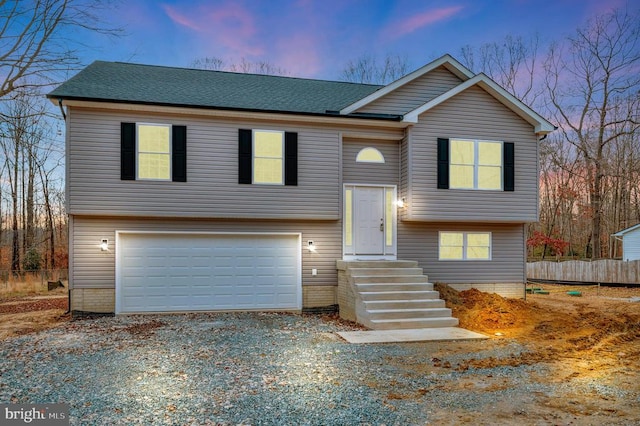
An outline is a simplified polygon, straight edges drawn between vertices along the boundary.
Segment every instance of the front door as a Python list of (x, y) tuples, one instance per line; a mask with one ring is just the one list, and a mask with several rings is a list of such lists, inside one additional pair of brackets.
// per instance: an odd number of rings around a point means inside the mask
[(367, 259), (390, 260), (396, 260), (397, 207), (395, 203), (396, 197), (396, 186), (357, 185), (347, 184), (344, 188), (343, 233), (343, 259), (348, 260), (363, 260)]
[(354, 202), (354, 234), (355, 250), (356, 254), (367, 255), (380, 255), (384, 254), (384, 246), (385, 234), (384, 230), (385, 222), (384, 196), (385, 190), (383, 187), (355, 187)]

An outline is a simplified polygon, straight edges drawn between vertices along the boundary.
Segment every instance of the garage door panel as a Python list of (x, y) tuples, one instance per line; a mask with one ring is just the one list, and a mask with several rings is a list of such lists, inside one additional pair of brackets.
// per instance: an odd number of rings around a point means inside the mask
[(137, 234), (121, 233), (117, 249), (117, 296), (118, 312), (148, 312), (245, 309), (301, 309), (300, 243), (298, 235), (249, 235)]

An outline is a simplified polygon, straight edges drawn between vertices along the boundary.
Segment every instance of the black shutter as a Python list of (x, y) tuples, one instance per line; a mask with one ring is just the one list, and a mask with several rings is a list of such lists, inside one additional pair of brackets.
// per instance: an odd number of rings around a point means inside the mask
[(238, 167), (238, 180), (239, 184), (252, 184), (252, 130), (248, 129), (239, 129), (238, 150), (238, 156), (239, 160)]
[(515, 191), (515, 170), (514, 147), (514, 143), (510, 142), (504, 142), (503, 147), (503, 177), (504, 191)]
[(437, 153), (437, 189), (449, 189), (449, 139), (443, 138), (438, 138)]
[(284, 174), (284, 185), (297, 185), (297, 175), (298, 169), (297, 164), (298, 158), (298, 152), (297, 148), (298, 144), (298, 137), (297, 133), (291, 132), (285, 132)]
[(135, 180), (136, 176), (136, 123), (122, 123), (121, 125), (121, 180)]
[(172, 180), (176, 182), (187, 182), (187, 143), (186, 126), (172, 126)]

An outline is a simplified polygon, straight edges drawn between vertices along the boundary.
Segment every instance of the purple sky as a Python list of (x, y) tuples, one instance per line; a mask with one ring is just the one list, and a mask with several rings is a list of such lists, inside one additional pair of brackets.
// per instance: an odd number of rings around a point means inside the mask
[(294, 76), (316, 78), (337, 79), (347, 62), (364, 54), (370, 54), (380, 57), (390, 54), (406, 56), (412, 70), (447, 52), (459, 58), (461, 46), (501, 41), (508, 34), (527, 36), (538, 33), (544, 42), (562, 37), (572, 32), (589, 18), (626, 5), (637, 7), (638, 0), (486, 0), (429, 1), (401, 0), (396, 1), (368, 0), (124, 0), (105, 22), (125, 28), (127, 35), (114, 41), (96, 37), (87, 41), (92, 48), (82, 57), (86, 63), (96, 60), (122, 61), (183, 67), (200, 57), (219, 57), (228, 63), (239, 62), (242, 57), (249, 61), (267, 61)]

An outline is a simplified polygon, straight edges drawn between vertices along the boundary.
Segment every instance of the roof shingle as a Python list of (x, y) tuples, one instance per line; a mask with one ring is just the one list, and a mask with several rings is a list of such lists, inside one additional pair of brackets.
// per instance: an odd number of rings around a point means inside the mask
[(209, 108), (316, 114), (325, 114), (329, 111), (338, 111), (383, 87), (376, 85), (262, 75), (144, 65), (116, 62), (96, 61), (48, 94), (49, 98), (137, 103)]

